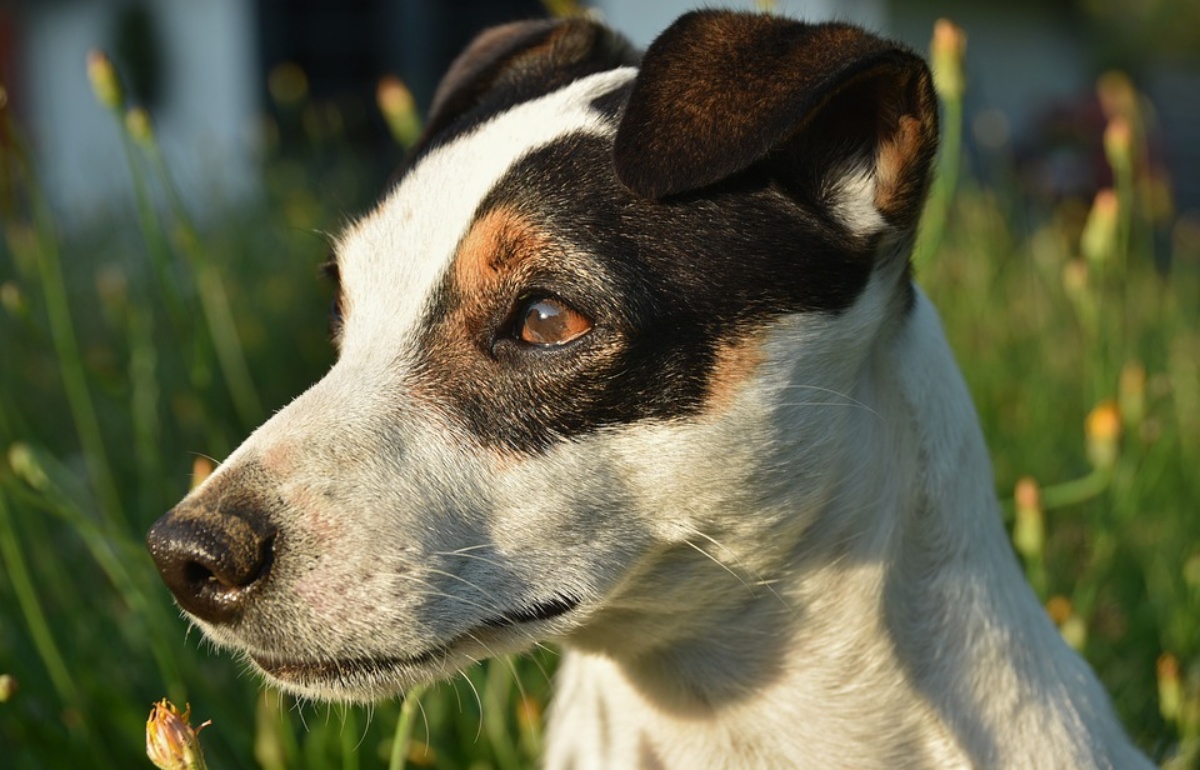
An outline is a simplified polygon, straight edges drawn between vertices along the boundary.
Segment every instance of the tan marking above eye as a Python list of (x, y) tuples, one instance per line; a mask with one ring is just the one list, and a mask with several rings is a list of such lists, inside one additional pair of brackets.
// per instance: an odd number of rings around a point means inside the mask
[(589, 319), (560, 300), (547, 297), (526, 304), (523, 309), (519, 336), (522, 342), (542, 346), (554, 346), (566, 344), (584, 335), (593, 327)]

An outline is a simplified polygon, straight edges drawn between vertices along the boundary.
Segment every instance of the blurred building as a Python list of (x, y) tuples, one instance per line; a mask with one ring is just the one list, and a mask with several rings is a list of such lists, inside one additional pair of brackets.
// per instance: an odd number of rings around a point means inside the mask
[[(137, 100), (151, 109), (171, 165), (194, 206), (211, 211), (255, 193), (263, 116), (280, 108), (267, 86), (282, 64), (303, 75), (306, 99), (334, 106), (346, 140), (367, 148), (388, 141), (374, 106), (374, 85), (383, 74), (400, 73), (424, 107), (441, 72), (481, 26), (542, 14), (539, 0), (37, 0), (0, 0), (0, 71), (13, 106), (34, 142), (41, 173), (54, 203), (70, 219), (102, 214), (129, 182), (115, 124), (92, 97), (83, 66), (88, 50), (99, 47), (111, 52)], [(1034, 136), (1051, 111), (1088, 100), (1100, 65), (1074, 3), (985, 0), (949, 3), (920, 0), (777, 0), (777, 11), (809, 19), (844, 18), (897, 37), (924, 51), (937, 16), (950, 15), (969, 32), (968, 135), (977, 151), (1005, 156)], [(1200, 93), (1200, 63), (1176, 57), (1169, 66), (1148, 68), (1143, 86), (1162, 97), (1162, 136), (1182, 205), (1200, 210), (1200, 108), (1188, 94)], [(597, 0), (589, 5), (643, 47), (680, 12), (704, 4), (696, 0)], [(1066, 194), (1096, 184), (1088, 159), (1051, 155), (1039, 171)], [(754, 0), (725, 0), (716, 4), (750, 9)]]

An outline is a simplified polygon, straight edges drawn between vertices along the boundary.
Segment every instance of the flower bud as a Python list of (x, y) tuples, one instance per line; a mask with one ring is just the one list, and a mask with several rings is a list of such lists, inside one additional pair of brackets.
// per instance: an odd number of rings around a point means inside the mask
[(111, 110), (119, 110), (124, 104), (124, 95), (119, 78), (108, 56), (100, 50), (92, 50), (87, 56), (87, 72), (95, 96), (101, 105)]
[(27, 309), (27, 306), (23, 295), (18, 285), (12, 281), (6, 281), (0, 285), (0, 305), (15, 318), (23, 317)]
[(209, 458), (204, 456), (198, 455), (193, 459), (192, 490), (196, 489), (211, 475), (215, 468), (213, 461)]
[(1062, 279), (1064, 292), (1075, 304), (1088, 300), (1089, 274), (1087, 263), (1078, 259), (1072, 259), (1063, 266)]
[(125, 115), (125, 127), (129, 134), (138, 144), (147, 149), (152, 148), (154, 144), (154, 134), (152, 125), (149, 115), (143, 107), (135, 107), (128, 110)]
[(1119, 453), (1119, 442), (1121, 434), (1121, 417), (1118, 406), (1114, 401), (1108, 400), (1096, 406), (1086, 418), (1085, 426), (1086, 448), (1089, 459), (1096, 469), (1110, 469), (1115, 463)]
[(174, 705), (165, 699), (154, 705), (146, 725), (147, 755), (160, 770), (204, 770), (205, 766), (198, 739), (198, 733), (212, 722), (208, 721), (193, 729), (189, 724), (190, 704), (181, 715)]
[(960, 99), (964, 95), (966, 84), (963, 64), (966, 46), (966, 36), (964, 31), (948, 19), (943, 18), (936, 21), (931, 46), (931, 66), (935, 90), (943, 99), (952, 100)]
[(1045, 608), (1047, 613), (1058, 628), (1061, 636), (1067, 644), (1077, 651), (1081, 651), (1086, 643), (1087, 637), (1087, 628), (1083, 618), (1077, 614), (1070, 600), (1066, 596), (1056, 595), (1048, 600)]
[(9, 701), (16, 695), (19, 690), (19, 686), (16, 678), (9, 674), (0, 674), (0, 703), (4, 703)]
[[(587, 15), (587, 9), (577, 0), (543, 0), (543, 4), (549, 15), (559, 18), (566, 18)], [(758, 9), (765, 12), (773, 10), (774, 3), (770, 0), (757, 0)]]
[(415, 105), (415, 101), (410, 91), (401, 79), (393, 75), (383, 77), (379, 82), (376, 93), (378, 106), (395, 141), (403, 147), (408, 147), (415, 143), (421, 131), (421, 121)]
[(1108, 162), (1114, 170), (1123, 169), (1129, 169), (1133, 167), (1134, 147), (1133, 134), (1128, 120), (1121, 116), (1116, 116), (1110, 120), (1103, 134), (1103, 144)]
[(1048, 600), (1046, 604), (1046, 611), (1055, 625), (1061, 627), (1064, 622), (1073, 614), (1073, 607), (1070, 601), (1067, 597), (1060, 595), (1055, 595)]
[(18, 442), (11, 445), (8, 452), (8, 462), (14, 473), (32, 488), (38, 491), (45, 491), (50, 485), (50, 479), (39, 462), (32, 448), (24, 443)]
[(1080, 244), (1081, 253), (1093, 265), (1099, 265), (1111, 261), (1118, 249), (1119, 201), (1115, 192), (1111, 189), (1106, 188), (1097, 192), (1083, 229)]
[(1040, 492), (1037, 482), (1028, 476), (1018, 480), (1015, 491), (1015, 518), (1013, 536), (1014, 547), (1027, 560), (1040, 559), (1044, 551), (1045, 535), (1044, 511), (1041, 503)]
[(1177, 722), (1181, 716), (1183, 697), (1183, 689), (1179, 673), (1179, 664), (1177, 658), (1170, 653), (1162, 653), (1157, 660), (1156, 669), (1160, 712), (1166, 722)]

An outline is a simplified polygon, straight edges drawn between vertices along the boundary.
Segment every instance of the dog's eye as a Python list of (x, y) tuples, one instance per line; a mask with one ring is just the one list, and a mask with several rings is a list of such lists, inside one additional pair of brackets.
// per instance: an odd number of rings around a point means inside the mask
[(542, 297), (527, 302), (522, 306), (518, 319), (521, 324), (518, 333), (519, 340), (528, 344), (540, 346), (556, 346), (565, 344), (581, 337), (592, 329), (592, 322), (585, 316), (558, 299), (551, 297)]

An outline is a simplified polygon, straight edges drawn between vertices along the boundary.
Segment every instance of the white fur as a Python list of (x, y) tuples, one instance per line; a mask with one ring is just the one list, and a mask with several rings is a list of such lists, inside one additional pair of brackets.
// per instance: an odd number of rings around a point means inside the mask
[(831, 175), (831, 188), (829, 194), (830, 205), (834, 213), (854, 235), (867, 236), (883, 231), (887, 223), (875, 204), (877, 184), (873, 169), (863, 162), (856, 162)]
[(359, 347), (376, 353), (381, 345), (397, 347), (397, 333), (413, 332), (430, 298), (431, 290), (446, 271), (456, 247), (470, 225), (478, 203), (510, 167), (534, 149), (571, 132), (599, 134), (605, 126), (599, 113), (579, 107), (635, 76), (633, 68), (623, 68), (590, 76), (552, 94), (517, 106), (429, 156), (412, 171), (375, 211), (347, 231), (338, 246), (340, 278), (348, 305), (347, 312), (361, 319), (350, 327), (342, 343), (343, 354), (353, 355)]
[[(446, 675), (480, 657), (525, 649), (537, 640), (558, 639), (567, 647), (545, 763), (552, 768), (1149, 767), (1123, 735), (1093, 674), (1063, 643), (1019, 573), (1001, 526), (979, 424), (930, 304), (919, 292), (911, 310), (898, 300), (903, 260), (885, 260), (856, 304), (841, 314), (799, 314), (779, 319), (754, 344), (759, 362), (727, 403), (685, 420), (635, 423), (589, 434), (529, 458), (483, 450), (453, 422), (411, 397), (409, 376), (418, 323), (480, 201), (513, 163), (530, 150), (570, 131), (610, 132), (588, 107), (591, 98), (632, 77), (632, 69), (594, 76), (510, 111), (431, 154), (377, 210), (348, 231), (338, 251), (349, 304), (341, 358), (329, 375), (255, 432), (196, 496), (213, 494), (238, 464), (257, 463), (273, 479), (278, 537), (270, 582), (234, 626), (202, 625), (212, 637), (259, 660), (318, 661), (403, 658), (445, 648), (434, 662), (393, 663), (364, 678), (281, 685), (313, 697), (362, 700), (397, 694), (415, 682)], [(883, 226), (871, 203), (874, 180), (851, 172), (837, 186), (835, 209), (857, 233)], [(484, 620), (565, 593), (581, 599), (578, 609), (552, 620), (488, 629)]]

